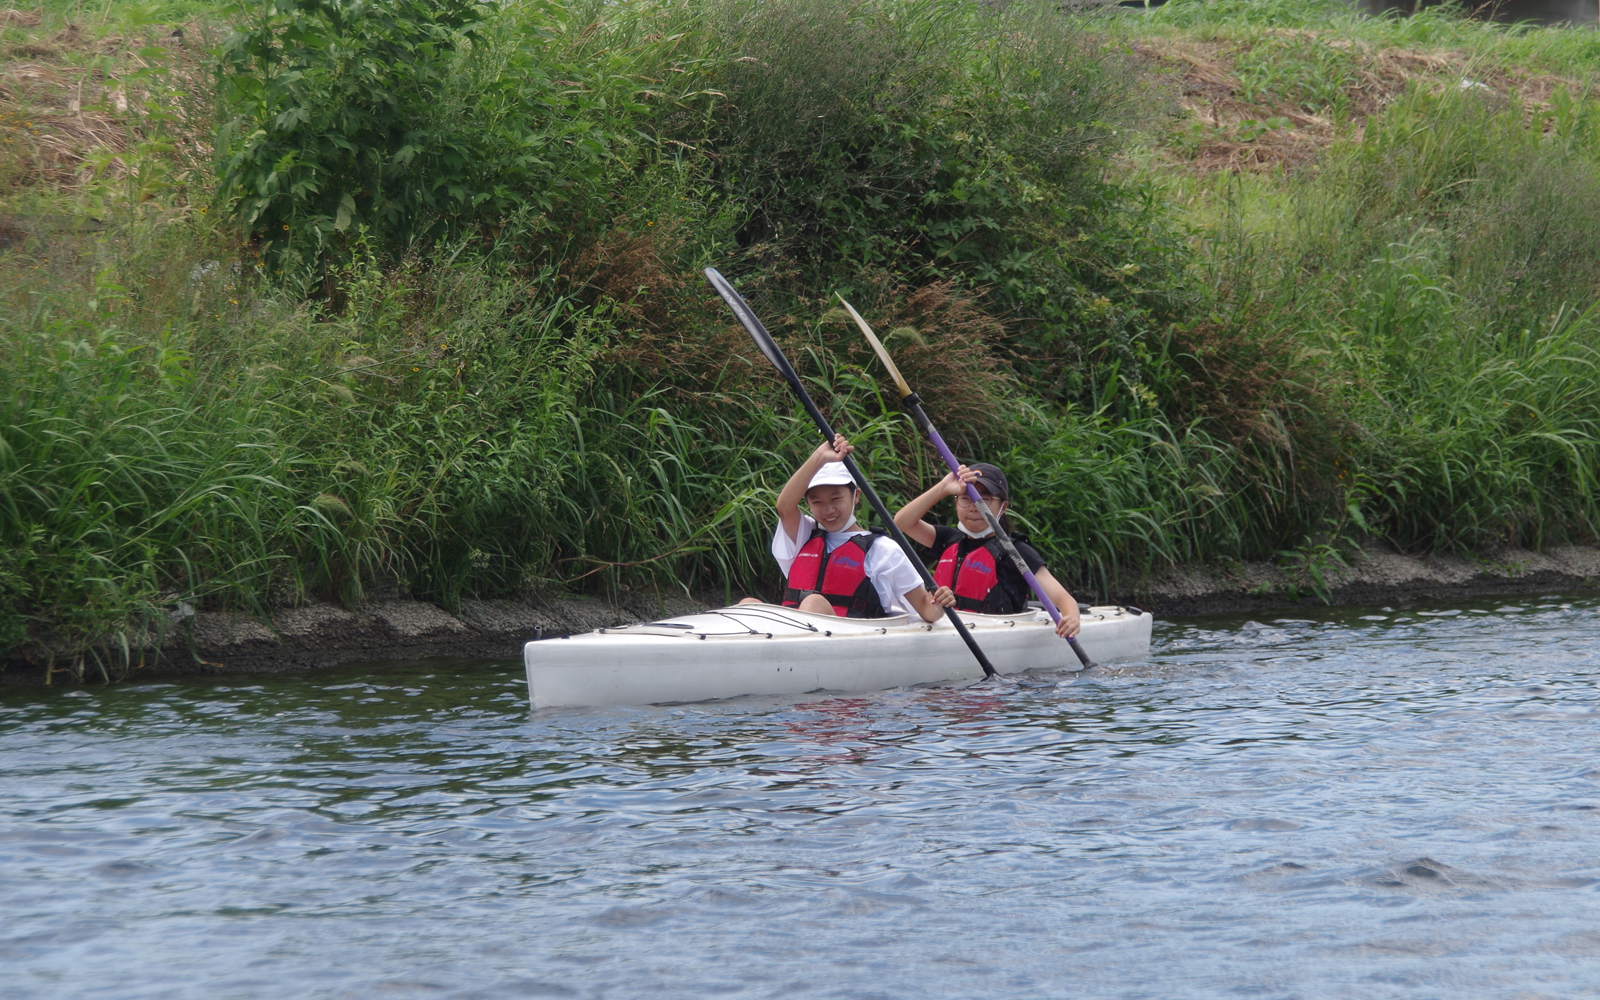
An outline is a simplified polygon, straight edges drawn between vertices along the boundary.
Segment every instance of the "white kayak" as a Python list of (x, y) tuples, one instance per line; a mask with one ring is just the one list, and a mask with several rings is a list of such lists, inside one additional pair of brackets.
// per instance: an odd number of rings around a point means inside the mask
[[(821, 690), (855, 692), (982, 677), (982, 670), (946, 618), (931, 624), (906, 616), (871, 619), (838, 618), (767, 604), (745, 604), (651, 622), (599, 630), (575, 636), (527, 642), (523, 652), (533, 708), (691, 702), (747, 695), (802, 694)], [(1039, 610), (1016, 615), (959, 615), (999, 673), (1010, 674), (1032, 669), (1075, 670), (1082, 666), (1067, 642), (1056, 636), (1049, 618)], [(1153, 617), (1130, 609), (1105, 605), (1083, 613), (1080, 642), (1094, 663), (1109, 663), (1144, 658), (1149, 650)]]

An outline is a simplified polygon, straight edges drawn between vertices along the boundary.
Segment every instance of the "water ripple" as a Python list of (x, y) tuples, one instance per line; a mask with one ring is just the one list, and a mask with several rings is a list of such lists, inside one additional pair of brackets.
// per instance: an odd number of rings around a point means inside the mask
[(1016, 685), (907, 689), (854, 697), (754, 698), (692, 706), (530, 712), (515, 663), (423, 664), (292, 678), (0, 693), (0, 948), (10, 997), (809, 997), (1514, 997), (1595, 995), (1600, 944), (1600, 766), (1596, 766), (1600, 605), (1553, 598), (1446, 607), (1353, 609), (1161, 624), (1151, 661), (1079, 676), (1041, 674)]

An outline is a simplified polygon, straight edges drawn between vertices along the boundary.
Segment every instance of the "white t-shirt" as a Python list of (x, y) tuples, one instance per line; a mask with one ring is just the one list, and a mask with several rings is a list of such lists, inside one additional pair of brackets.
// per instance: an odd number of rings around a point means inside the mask
[[(886, 614), (907, 613), (910, 603), (902, 596), (924, 585), (920, 575), (898, 545), (888, 538), (881, 538), (868, 550), (864, 566), (867, 576), (873, 583)], [(802, 547), (817, 528), (817, 522), (808, 515), (801, 514), (797, 540), (787, 535), (780, 520), (774, 532), (771, 551), (785, 577)], [(853, 536), (869, 533), (852, 523), (845, 531), (826, 533), (825, 555)]]

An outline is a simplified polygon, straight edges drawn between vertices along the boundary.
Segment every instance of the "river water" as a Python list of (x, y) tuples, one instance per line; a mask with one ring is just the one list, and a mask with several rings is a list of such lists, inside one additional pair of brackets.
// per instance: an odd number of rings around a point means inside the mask
[(1600, 995), (1600, 602), (1542, 598), (1471, 601), (1449, 607), (1311, 610), (1158, 624), (1151, 662), (998, 688), (903, 689), (866, 696), (745, 699), (700, 706), (530, 712), (517, 663), (415, 664), (277, 678), (0, 691), (0, 993), (9, 998), (1040, 997), (1562, 998)]

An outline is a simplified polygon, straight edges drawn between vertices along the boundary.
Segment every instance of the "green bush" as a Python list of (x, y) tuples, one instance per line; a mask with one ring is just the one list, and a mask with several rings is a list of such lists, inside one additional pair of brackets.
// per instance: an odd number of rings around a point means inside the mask
[(743, 215), (740, 244), (797, 261), (800, 282), (862, 288), (861, 268), (887, 268), (920, 281), (951, 277), (984, 290), (989, 310), (1013, 319), (1003, 349), (1035, 388), (1055, 398), (1087, 403), (1094, 392), (1089, 366), (1112, 360), (1136, 383), (1151, 353), (1139, 345), (1184, 296), (1178, 257), (1183, 239), (1161, 204), (1138, 186), (1110, 182), (1103, 167), (1135, 135), (1148, 112), (1142, 75), (1095, 31), (1097, 23), (1044, 4), (968, 5), (919, 0), (855, 4), (844, 0), (787, 0), (769, 4), (726, 3), (714, 8), (715, 26), (733, 57), (724, 62), (716, 86), (728, 96), (707, 137), (719, 154), (711, 177)]
[(551, 219), (534, 229), (549, 228), (603, 204), (609, 167), (641, 141), (635, 120), (646, 110), (639, 93), (647, 89), (622, 56), (581, 58), (566, 41), (568, 10), (553, 3), (505, 8), (462, 0), (372, 0), (351, 4), (322, 0), (267, 0), (224, 42), (219, 70), (224, 124), (217, 138), (221, 195), (258, 238), (280, 246), (297, 238), (315, 248), (334, 234), (366, 227), (389, 249), (454, 234), (476, 224), (496, 230), (511, 218)]
[(874, 265), (909, 258), (941, 265), (978, 261), (1012, 249), (1017, 221), (1056, 210), (1054, 202), (1094, 188), (1096, 157), (1117, 144), (1116, 129), (1131, 107), (1117, 76), (1118, 62), (1103, 52), (1079, 22), (1028, 3), (996, 8), (934, 2), (858, 3), (841, 0), (785, 0), (774, 4), (716, 6), (717, 27), (731, 53), (718, 79), (728, 101), (710, 137), (723, 158), (715, 175), (728, 193), (748, 210), (747, 240), (772, 239), (801, 256)]

